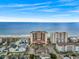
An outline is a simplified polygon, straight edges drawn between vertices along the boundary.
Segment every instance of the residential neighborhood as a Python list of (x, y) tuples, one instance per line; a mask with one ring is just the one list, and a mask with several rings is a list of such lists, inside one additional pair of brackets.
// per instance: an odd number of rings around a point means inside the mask
[(0, 0), (0, 59), (79, 59), (79, 0)]
[[(73, 37), (69, 37), (69, 36), (67, 32), (55, 32), (49, 33), (45, 31), (31, 31), (33, 32), (29, 32), (31, 33), (27, 35), (0, 35), (0, 59), (78, 59), (79, 57), (79, 38), (74, 36)], [(50, 36), (47, 35), (50, 34)]]

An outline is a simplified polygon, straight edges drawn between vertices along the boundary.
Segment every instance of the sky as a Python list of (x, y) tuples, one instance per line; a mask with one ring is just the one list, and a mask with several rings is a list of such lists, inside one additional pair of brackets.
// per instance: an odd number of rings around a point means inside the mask
[(0, 21), (5, 22), (5, 21), (8, 22), (10, 21), (17, 22), (15, 21), (20, 22), (26, 22), (24, 21), (29, 22), (77, 22), (78, 21), (79, 22), (78, 18), (79, 20), (79, 0), (0, 0)]
[(45, 22), (47, 23), (39, 22), (40, 23), (34, 22), (0, 22), (0, 35), (28, 35), (31, 33), (29, 32), (36, 31), (45, 31), (49, 33), (49, 34), (53, 32), (66, 32), (70, 35), (68, 36), (79, 36), (79, 22), (77, 23), (56, 23), (50, 22), (52, 23), (47, 22), (49, 23)]
[[(70, 33), (72, 35), (79, 35), (78, 32), (79, 34), (79, 27), (78, 29), (79, 25), (79, 0), (0, 0), (0, 33), (1, 35), (8, 34), (8, 35), (11, 34), (27, 34), (31, 32), (32, 31), (38, 30), (43, 31), (51, 32), (62, 31), (60, 32), (64, 31)], [(10, 22), (12, 23), (9, 23)]]

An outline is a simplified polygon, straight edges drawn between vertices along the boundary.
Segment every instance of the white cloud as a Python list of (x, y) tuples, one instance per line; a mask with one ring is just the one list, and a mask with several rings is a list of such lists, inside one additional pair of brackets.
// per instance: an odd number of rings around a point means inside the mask
[(58, 6), (77, 6), (79, 5), (73, 2), (71, 3), (67, 3), (61, 4)]
[(58, 0), (61, 2), (71, 2), (76, 0)]
[(52, 2), (50, 1), (46, 2), (45, 2), (33, 4), (34, 5), (46, 5), (44, 4), (48, 5), (46, 4), (52, 4)]
[(40, 10), (38, 11), (47, 12), (56, 12), (60, 10), (60, 8), (49, 8), (51, 9)]
[(25, 7), (34, 6), (45, 5), (46, 4), (47, 5), (53, 3), (49, 1), (48, 2), (44, 2), (31, 4), (10, 4), (4, 5), (0, 5), (0, 8), (9, 7)]
[(61, 13), (53, 15), (55, 17), (67, 17), (72, 15), (72, 14), (68, 12), (66, 13)]
[(77, 19), (73, 18), (74, 19), (66, 18), (57, 18), (59, 17), (53, 18), (20, 18), (12, 17), (8, 17), (0, 16), (0, 22), (79, 22), (79, 20), (76, 18)]
[(20, 7), (29, 6), (33, 6), (30, 4), (10, 4), (6, 5), (0, 5), (0, 8), (9, 7)]
[(73, 10), (69, 12), (74, 12), (79, 13), (79, 10)]
[(0, 8), (6, 8), (4, 7), (9, 8), (17, 7), (16, 8), (15, 10), (31, 10), (44, 8), (42, 9), (46, 8), (49, 8), (49, 4), (53, 3), (49, 1), (46, 2), (37, 3), (29, 4), (10, 4), (4, 5), (0, 5)]
[(16, 9), (19, 10), (31, 10), (43, 8), (48, 8), (50, 6), (34, 6), (36, 7), (32, 7), (22, 8)]
[(74, 13), (79, 13), (79, 6), (76, 6), (74, 10), (70, 10), (69, 12)]

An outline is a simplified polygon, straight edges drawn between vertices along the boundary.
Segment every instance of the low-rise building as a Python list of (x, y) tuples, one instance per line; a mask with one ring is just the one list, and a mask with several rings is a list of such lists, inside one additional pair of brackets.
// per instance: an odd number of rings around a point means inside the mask
[(25, 39), (14, 42), (12, 45), (10, 45), (9, 51), (12, 52), (24, 52), (28, 49), (25, 48), (28, 48), (28, 44), (27, 40), (23, 40)]
[(68, 41), (71, 42), (78, 42), (79, 41), (78, 37), (74, 36), (72, 36), (68, 38)]
[(67, 44), (63, 43), (65, 44), (56, 44), (56, 49), (60, 52), (66, 52), (70, 51), (75, 52), (79, 52), (79, 43), (65, 43)]
[(65, 57), (62, 59), (72, 59), (69, 57)]
[(48, 55), (41, 55), (40, 58), (43, 59), (50, 59), (50, 56)]

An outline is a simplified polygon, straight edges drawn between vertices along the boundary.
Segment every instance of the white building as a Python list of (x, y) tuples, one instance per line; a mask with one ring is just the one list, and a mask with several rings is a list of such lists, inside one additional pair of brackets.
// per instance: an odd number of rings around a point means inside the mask
[(72, 59), (69, 57), (65, 57), (62, 59)]
[(74, 36), (70, 37), (69, 38), (69, 42), (78, 42), (79, 41), (78, 37)]
[[(10, 46), (9, 51), (10, 52), (24, 52), (28, 49), (26, 49), (28, 46), (28, 40), (22, 39), (20, 40), (19, 40), (15, 42)], [(13, 47), (14, 46), (16, 47)]]
[(79, 53), (79, 44), (75, 46), (75, 51)]
[(50, 56), (48, 55), (40, 55), (40, 58), (43, 59), (50, 59)]
[(77, 43), (73, 44), (75, 43), (68, 43), (64, 44), (56, 44), (56, 49), (60, 52), (66, 52), (70, 51), (75, 52), (79, 52), (79, 44)]
[(55, 33), (51, 33), (50, 37), (51, 43), (67, 43), (68, 39), (68, 33), (66, 32), (53, 32)]

